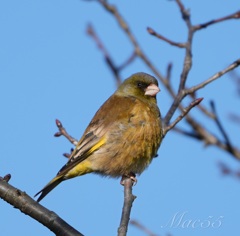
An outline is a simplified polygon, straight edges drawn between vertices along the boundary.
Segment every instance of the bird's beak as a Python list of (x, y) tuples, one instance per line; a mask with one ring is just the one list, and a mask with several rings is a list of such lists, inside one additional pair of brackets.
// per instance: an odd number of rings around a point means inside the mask
[(145, 95), (151, 96), (155, 96), (160, 90), (158, 86), (154, 84), (150, 84), (145, 90)]

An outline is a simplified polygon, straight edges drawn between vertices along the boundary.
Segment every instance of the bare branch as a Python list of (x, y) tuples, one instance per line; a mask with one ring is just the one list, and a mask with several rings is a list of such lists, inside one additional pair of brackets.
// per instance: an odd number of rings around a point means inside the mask
[(119, 70), (113, 61), (113, 60), (110, 56), (107, 50), (104, 46), (100, 39), (97, 35), (93, 27), (89, 24), (87, 28), (87, 32), (89, 36), (90, 35), (96, 43), (98, 47), (103, 53), (105, 60), (107, 64), (110, 68), (113, 73), (116, 80), (117, 85), (118, 87), (121, 83), (121, 79), (119, 75)]
[(175, 131), (186, 136), (199, 140), (202, 140), (202, 137), (198, 134), (194, 132), (190, 132), (182, 129), (175, 126), (173, 129)]
[(190, 69), (191, 71), (192, 63), (192, 45), (193, 33), (192, 26), (190, 18), (190, 12), (186, 10), (184, 6), (181, 2), (180, 0), (176, 0), (176, 4), (177, 3), (179, 7), (183, 18), (185, 22), (188, 29), (188, 38), (186, 43), (185, 44), (185, 54), (183, 68), (181, 74), (180, 81), (178, 89), (178, 94), (174, 96), (172, 93), (172, 91), (170, 92), (174, 99), (173, 103), (167, 113), (163, 121), (164, 121), (164, 125), (168, 126), (169, 123), (173, 115), (179, 106), (182, 100), (187, 94), (185, 94), (185, 85)]
[(208, 117), (212, 119), (214, 118), (214, 114), (205, 107), (202, 105), (200, 103), (198, 107), (200, 111)]
[(212, 20), (205, 23), (199, 24), (194, 26), (193, 29), (195, 31), (203, 29), (211, 25), (222, 22), (227, 20), (234, 19), (239, 19), (240, 17), (240, 11), (238, 11), (234, 13), (227, 16)]
[(52, 211), (50, 211), (41, 205), (24, 192), (12, 186), (8, 183), (4, 179), (0, 179), (0, 198), (7, 202), (25, 214), (28, 215), (45, 226), (54, 233), (59, 236), (84, 236), (81, 233), (68, 224), (55, 213)]
[(152, 232), (152, 231), (147, 228), (142, 224), (135, 220), (131, 220), (130, 223), (132, 225), (136, 227), (146, 234), (146, 235), (151, 236), (156, 236), (158, 235)]
[(172, 67), (173, 67), (172, 63), (169, 63), (167, 67), (166, 80), (169, 81), (170, 81), (171, 77)]
[(130, 56), (123, 64), (118, 67), (118, 69), (119, 71), (123, 69), (127, 66), (135, 59), (137, 55), (136, 56), (135, 50), (132, 54), (131, 56), (130, 54)]
[(126, 236), (127, 234), (128, 225), (129, 223), (131, 210), (134, 199), (135, 201), (136, 196), (132, 195), (132, 187), (133, 183), (131, 178), (125, 178), (123, 182), (122, 182), (124, 186), (124, 201), (120, 225), (118, 229), (118, 236)]
[(183, 99), (184, 98), (188, 95), (193, 93), (202, 88), (208, 84), (219, 78), (226, 73), (234, 69), (240, 65), (240, 59), (238, 59), (226, 68), (219, 72), (218, 72), (214, 75), (208, 79), (201, 83), (188, 89), (183, 89), (179, 90), (179, 92), (176, 96), (172, 105), (166, 115), (164, 119), (164, 124), (168, 125), (170, 120)]
[(186, 10), (180, 0), (176, 0), (182, 14), (182, 17), (185, 22), (188, 29), (188, 35), (187, 42), (184, 44), (186, 45), (185, 48), (186, 48), (184, 62), (183, 69), (181, 74), (179, 86), (178, 90), (178, 94), (185, 88), (185, 84), (190, 70), (191, 70), (192, 64), (192, 42), (194, 33), (192, 29), (192, 26), (190, 18), (190, 14), (188, 10)]
[(165, 136), (169, 130), (170, 130), (175, 127), (175, 125), (183, 119), (188, 113), (191, 109), (200, 103), (203, 99), (204, 98), (199, 98), (190, 103), (190, 105), (182, 110), (182, 114), (179, 116), (177, 118), (174, 122), (163, 129), (163, 136)]
[[(227, 151), (230, 154), (228, 146), (220, 140), (214, 135), (212, 134), (198, 122), (189, 115), (185, 117), (186, 121), (190, 124), (193, 129), (201, 138), (204, 142), (206, 146), (210, 145), (214, 145), (218, 147), (223, 150)], [(238, 160), (240, 160), (240, 150), (235, 147), (234, 147), (231, 153), (232, 154), (231, 156)]]
[(180, 10), (182, 14), (182, 17), (184, 21), (188, 21), (190, 16), (189, 13), (189, 11), (185, 9), (185, 8), (183, 4), (180, 0), (176, 0), (177, 5), (178, 5)]
[(164, 78), (161, 74), (152, 63), (149, 59), (144, 53), (133, 34), (132, 33), (128, 25), (120, 14), (115, 6), (109, 4), (107, 1), (103, 0), (98, 0), (99, 3), (110, 13), (114, 16), (118, 23), (121, 29), (125, 32), (132, 44), (134, 48), (136, 55), (138, 55), (153, 72), (157, 77), (164, 85), (165, 82)]
[(114, 15), (120, 27), (126, 32), (129, 37), (129, 38), (134, 46), (136, 50), (136, 54), (140, 53), (138, 52), (139, 46), (128, 25), (119, 13), (117, 9), (114, 5), (110, 5), (107, 1), (103, 0), (98, 0), (107, 11)]
[(226, 142), (227, 147), (229, 152), (233, 154), (234, 153), (234, 149), (226, 132), (224, 129), (222, 124), (221, 123), (216, 111), (215, 104), (212, 100), (210, 103), (212, 109), (212, 113), (213, 112), (215, 116), (214, 119), (218, 127), (224, 138)]
[(223, 75), (239, 66), (240, 64), (240, 58), (239, 58), (227, 67), (224, 69), (218, 72), (212, 76), (208, 79), (199, 84), (194, 86), (190, 88), (185, 90), (185, 94), (189, 94), (194, 92), (204, 87), (215, 80), (219, 78)]
[(149, 27), (147, 27), (147, 29), (148, 33), (154, 36), (155, 36), (160, 39), (168, 43), (173, 46), (175, 46), (181, 48), (185, 48), (186, 46), (186, 44), (185, 43), (181, 43), (175, 42), (169, 39), (168, 39), (165, 37), (159, 34), (151, 28)]
[(55, 133), (54, 136), (56, 137), (60, 137), (62, 135), (66, 137), (72, 144), (76, 146), (78, 142), (76, 139), (69, 135), (65, 128), (63, 126), (61, 122), (61, 120), (60, 122), (57, 118), (56, 120), (56, 124), (59, 130), (59, 132)]

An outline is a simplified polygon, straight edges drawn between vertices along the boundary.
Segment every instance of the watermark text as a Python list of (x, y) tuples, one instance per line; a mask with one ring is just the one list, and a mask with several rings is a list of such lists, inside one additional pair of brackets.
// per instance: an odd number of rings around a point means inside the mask
[(222, 225), (224, 216), (219, 216), (215, 217), (210, 215), (205, 218), (199, 219), (195, 218), (195, 220), (188, 216), (188, 212), (186, 211), (182, 212), (176, 212), (173, 216), (173, 217), (169, 219), (169, 220), (166, 224), (162, 225), (161, 224), (161, 228), (179, 228), (188, 229), (205, 228), (214, 228), (216, 229), (221, 227)]

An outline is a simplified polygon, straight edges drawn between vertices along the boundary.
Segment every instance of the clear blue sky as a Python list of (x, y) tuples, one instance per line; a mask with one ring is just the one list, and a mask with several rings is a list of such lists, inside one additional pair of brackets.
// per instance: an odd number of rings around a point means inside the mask
[[(57, 131), (54, 118), (60, 119), (71, 134), (79, 139), (86, 126), (98, 108), (111, 94), (116, 88), (112, 73), (108, 69), (101, 54), (92, 40), (86, 33), (86, 25), (91, 22), (117, 64), (121, 64), (132, 53), (131, 46), (111, 15), (105, 12), (99, 4), (93, 1), (80, 1), (46, 0), (36, 1), (24, 0), (20, 1), (13, 0), (0, 2), (0, 85), (1, 123), (0, 176), (11, 173), (12, 177), (10, 183), (32, 196), (38, 191), (53, 177), (66, 161), (61, 153), (69, 152), (72, 145), (64, 138), (54, 138), (53, 134)], [(203, 144), (171, 132), (164, 141), (159, 151), (159, 157), (154, 160), (149, 168), (139, 178), (138, 183), (134, 188), (134, 193), (137, 197), (132, 210), (131, 218), (139, 221), (154, 232), (160, 235), (170, 233), (175, 236), (232, 235), (239, 231), (239, 181), (233, 178), (222, 176), (217, 165), (218, 161), (224, 161), (234, 169), (239, 168), (239, 163), (229, 156), (214, 147), (204, 148)], [(123, 199), (123, 188), (118, 181), (93, 175), (87, 175), (62, 183), (40, 203), (58, 214), (71, 225), (86, 235), (116, 235), (119, 223)], [(171, 47), (151, 36), (146, 32), (146, 27), (150, 26), (162, 34), (176, 41), (184, 41), (186, 37), (186, 29), (174, 1), (115, 1), (117, 5), (147, 54), (164, 75), (168, 61), (174, 64), (172, 82), (177, 86), (182, 65), (183, 50)], [(235, 60), (239, 57), (240, 27), (239, 20), (231, 20), (211, 27), (198, 33), (194, 39), (193, 54), (193, 67), (186, 85), (190, 86), (206, 79)], [(203, 105), (209, 106), (209, 100), (215, 100), (220, 115), (235, 145), (239, 146), (239, 127), (231, 123), (228, 118), (229, 112), (239, 113), (239, 98), (230, 75), (227, 75), (197, 93), (199, 97), (204, 97)], [(53, 235), (49, 230), (4, 202), (0, 201), (0, 221), (1, 235)], [(193, 23), (200, 23), (235, 12), (239, 9), (239, 0), (186, 1), (183, 2), (191, 10)], [(184, 220), (197, 220), (206, 225), (182, 229), (182, 225), (171, 225), (171, 219), (184, 213)], [(122, 71), (121, 76), (125, 78), (138, 71), (151, 72), (137, 59), (132, 65)], [(172, 102), (163, 87), (158, 97), (158, 103), (164, 115)], [(130, 225), (129, 235), (142, 236), (146, 235)], [(205, 120), (205, 125), (218, 133), (214, 123)], [(203, 119), (197, 111), (191, 111), (199, 119)], [(179, 127), (187, 127), (183, 120)], [(212, 225), (206, 227), (208, 220)], [(217, 225), (220, 218), (221, 225)]]

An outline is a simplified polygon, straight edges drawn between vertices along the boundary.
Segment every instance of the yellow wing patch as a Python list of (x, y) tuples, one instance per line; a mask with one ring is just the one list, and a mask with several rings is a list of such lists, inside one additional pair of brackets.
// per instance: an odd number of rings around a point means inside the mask
[[(74, 162), (72, 166), (71, 169), (69, 165), (68, 169), (70, 169), (66, 172), (59, 175), (64, 177), (64, 179), (67, 179), (82, 175), (92, 172), (92, 162), (87, 159), (87, 158), (100, 148), (102, 146), (106, 143), (106, 138), (105, 136), (103, 137), (85, 153), (83, 154), (84, 158), (81, 162), (77, 164), (77, 159), (79, 158), (76, 158), (75, 163)], [(81, 158), (82, 160), (82, 157)]]

